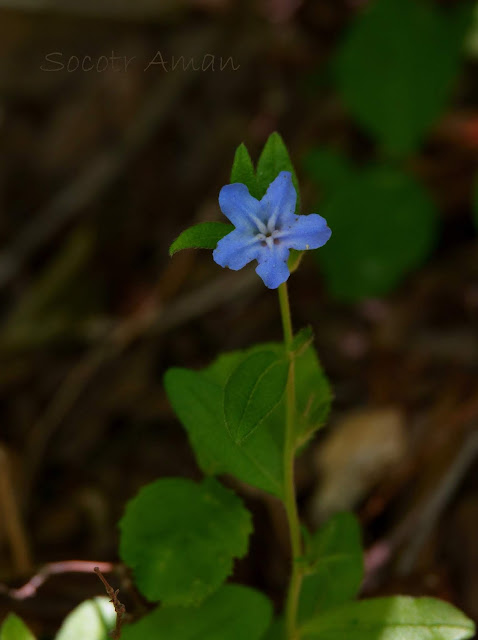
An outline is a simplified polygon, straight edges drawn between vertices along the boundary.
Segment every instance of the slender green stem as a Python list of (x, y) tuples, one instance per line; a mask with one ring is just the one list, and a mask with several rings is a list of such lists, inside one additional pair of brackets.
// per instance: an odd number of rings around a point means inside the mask
[(294, 429), (296, 400), (295, 395), (295, 365), (291, 350), (293, 334), (287, 286), (284, 282), (278, 289), (285, 345), (290, 357), (289, 370), (286, 391), (286, 428), (284, 454), (284, 484), (285, 492), (284, 501), (289, 527), (292, 557), (292, 568), (285, 610), (287, 640), (298, 640), (298, 633), (296, 628), (298, 605), (303, 576), (299, 560), (302, 554), (302, 543), (295, 491), (294, 470), (294, 465), (296, 449)]

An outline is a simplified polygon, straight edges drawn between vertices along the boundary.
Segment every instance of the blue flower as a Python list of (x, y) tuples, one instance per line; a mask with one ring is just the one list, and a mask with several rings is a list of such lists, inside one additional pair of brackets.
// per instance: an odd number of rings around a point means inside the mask
[(329, 240), (331, 233), (324, 218), (318, 214), (302, 215), (295, 214), (297, 196), (290, 172), (282, 171), (269, 186), (265, 195), (260, 201), (250, 195), (246, 185), (239, 183), (229, 184), (222, 188), (219, 197), (220, 209), (236, 228), (219, 241), (213, 255), (215, 262), (221, 266), (235, 270), (239, 270), (252, 261), (257, 260), (258, 264), (256, 271), (268, 288), (274, 289), (287, 280), (290, 274), (287, 263), (291, 249), (301, 250), (316, 249), (322, 246)]

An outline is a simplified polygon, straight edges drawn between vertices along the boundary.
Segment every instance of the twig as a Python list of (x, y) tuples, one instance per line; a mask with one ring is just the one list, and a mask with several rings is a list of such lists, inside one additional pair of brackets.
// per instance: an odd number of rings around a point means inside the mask
[(124, 615), (126, 611), (125, 605), (120, 602), (118, 598), (119, 589), (115, 590), (113, 589), (101, 572), (99, 567), (95, 567), (94, 571), (100, 579), (105, 587), (106, 593), (110, 597), (110, 601), (113, 605), (116, 613), (116, 622), (115, 627), (111, 634), (112, 640), (119, 640), (121, 636), (121, 629)]
[(374, 586), (377, 574), (387, 565), (406, 540), (410, 539), (409, 547), (403, 552), (397, 568), (399, 573), (403, 575), (409, 574), (422, 548), (438, 521), (440, 517), (463, 478), (478, 455), (478, 430), (474, 429), (467, 435), (450, 467), (437, 487), (413, 509), (390, 536), (377, 542), (367, 551), (365, 560), (366, 572), (364, 583), (365, 590)]
[(415, 520), (414, 533), (409, 544), (400, 561), (398, 569), (401, 574), (408, 574), (411, 570), (419, 553), (437, 522), (466, 473), (478, 455), (478, 430), (474, 429), (465, 439), (459, 451), (441, 482), (424, 505), (420, 505), (420, 512)]
[(20, 514), (20, 510), (16, 499), (11, 475), (11, 471), (8, 453), (2, 445), (0, 445), (0, 521), (3, 523), (12, 554), (13, 563), (16, 573), (22, 575), (29, 574), (32, 570), (32, 560), (27, 538)]
[(6, 585), (0, 584), (0, 593), (16, 600), (24, 600), (36, 595), (38, 588), (43, 585), (50, 576), (66, 573), (90, 573), (98, 568), (105, 573), (112, 572), (115, 568), (113, 564), (108, 562), (94, 562), (88, 561), (75, 560), (71, 561), (55, 562), (44, 565), (37, 574), (36, 574), (25, 584), (19, 588), (10, 588)]

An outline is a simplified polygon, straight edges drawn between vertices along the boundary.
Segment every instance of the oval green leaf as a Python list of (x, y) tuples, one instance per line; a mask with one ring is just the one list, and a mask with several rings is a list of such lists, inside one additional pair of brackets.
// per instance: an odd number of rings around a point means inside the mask
[[(163, 380), (171, 405), (187, 431), (200, 466), (204, 473), (212, 475), (224, 473), (232, 474), (243, 481), (279, 497), (283, 496), (283, 431), (281, 424), (283, 417), (279, 407), (266, 418), (260, 428), (255, 430), (248, 438), (239, 443), (235, 442), (226, 426), (224, 414), (224, 401), (225, 385), (231, 374), (241, 361), (255, 351), (254, 349), (244, 352), (233, 352), (221, 355), (210, 367), (200, 372), (177, 368), (168, 370)], [(283, 347), (279, 345), (276, 352), (283, 354)]]
[(164, 478), (142, 488), (136, 497), (128, 503), (125, 514), (120, 523), (120, 556), (125, 563), (132, 568), (138, 588), (148, 599), (170, 605), (195, 605), (219, 587), (232, 571), (234, 558), (242, 557), (247, 552), (249, 535), (252, 529), (251, 518), (238, 496), (210, 477), (200, 484), (181, 478)]
[(438, 219), (437, 210), (427, 191), (413, 178), (400, 171), (379, 166), (362, 171), (344, 183), (324, 204), (320, 211), (333, 231), (332, 239), (316, 253), (323, 270), (329, 288), (336, 297), (348, 301), (355, 301), (363, 298), (385, 295), (395, 287), (407, 273), (420, 265), (428, 256), (436, 242)]

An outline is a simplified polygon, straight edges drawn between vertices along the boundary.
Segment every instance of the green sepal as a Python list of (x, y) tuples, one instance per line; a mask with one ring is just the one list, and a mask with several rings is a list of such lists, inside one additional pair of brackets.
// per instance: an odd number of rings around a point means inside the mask
[(257, 165), (256, 171), (259, 197), (263, 198), (269, 186), (275, 179), (281, 171), (289, 171), (292, 175), (293, 183), (297, 193), (297, 200), (296, 211), (300, 212), (300, 191), (296, 173), (291, 160), (286, 146), (282, 138), (278, 132), (274, 132), (269, 137), (260, 155)]
[(230, 177), (230, 183), (241, 183), (246, 185), (250, 193), (254, 197), (258, 198), (258, 186), (254, 166), (249, 153), (244, 143), (241, 143), (236, 150)]

